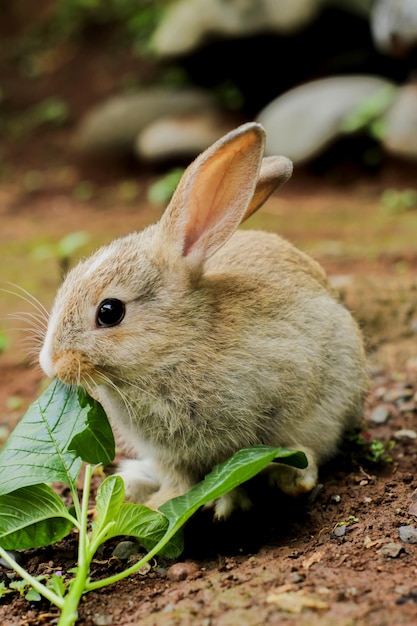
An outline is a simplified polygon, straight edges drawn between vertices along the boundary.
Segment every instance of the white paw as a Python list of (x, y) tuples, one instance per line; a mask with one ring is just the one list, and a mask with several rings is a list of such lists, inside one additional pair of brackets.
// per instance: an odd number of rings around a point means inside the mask
[(277, 463), (271, 463), (267, 468), (269, 482), (271, 486), (277, 486), (283, 492), (292, 496), (297, 496), (309, 492), (317, 485), (318, 477), (318, 468), (314, 461), (309, 460), (309, 464), (307, 468), (303, 470)]
[(212, 508), (214, 511), (214, 516), (216, 520), (223, 521), (229, 518), (234, 510), (240, 510), (245, 511), (251, 508), (252, 503), (243, 488), (237, 488), (206, 504), (204, 508)]
[(125, 499), (131, 502), (140, 503), (146, 502), (153, 493), (159, 489), (160, 483), (155, 465), (148, 459), (129, 460), (121, 461), (117, 474), (123, 478), (125, 489)]

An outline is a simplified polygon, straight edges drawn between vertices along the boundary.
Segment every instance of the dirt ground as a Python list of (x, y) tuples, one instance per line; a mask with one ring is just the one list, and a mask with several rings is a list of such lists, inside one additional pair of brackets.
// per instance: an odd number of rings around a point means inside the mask
[[(253, 219), (249, 225), (278, 231), (321, 261), (362, 326), (369, 356), (370, 389), (364, 414), (363, 431), (365, 443), (347, 440), (339, 456), (321, 472), (319, 488), (305, 500), (293, 501), (265, 488), (256, 478), (251, 486), (255, 506), (250, 512), (237, 514), (225, 524), (214, 524), (208, 512), (198, 512), (185, 529), (185, 551), (176, 563), (157, 558), (150, 570), (104, 590), (86, 595), (80, 607), (80, 626), (168, 625), (229, 626), (234, 625), (409, 626), (417, 624), (417, 345), (416, 249), (417, 209), (388, 211), (381, 199), (385, 189), (416, 189), (416, 165), (383, 159), (379, 168), (368, 171), (353, 158), (339, 159), (338, 163), (314, 170), (296, 169), (293, 179)], [(55, 255), (39, 260), (38, 248), (58, 242), (68, 232), (87, 231), (91, 238), (72, 259), (119, 235), (158, 219), (162, 209), (151, 205), (145, 196), (150, 183), (161, 174), (132, 161), (100, 163), (75, 156), (69, 148), (74, 124), (86, 107), (115, 88), (116, 59), (89, 82), (100, 59), (97, 55), (84, 64), (70, 50), (57, 71), (29, 84), (14, 81), (4, 65), (1, 80), (9, 87), (7, 105), (11, 111), (18, 102), (23, 107), (54, 90), (68, 99), (74, 116), (60, 129), (38, 128), (19, 141), (7, 135), (1, 145), (2, 173), (0, 182), (1, 256), (0, 280), (3, 286), (10, 282), (25, 288), (49, 307), (59, 281), (59, 267)], [(1, 321), (10, 344), (0, 356), (0, 435), (4, 440), (42, 387), (42, 375), (28, 349), (19, 342), (26, 334), (12, 322)], [(0, 602), (0, 623), (4, 626), (37, 626), (56, 623), (57, 614), (46, 602), (30, 603), (16, 594)], [(76, 538), (72, 536), (54, 547), (22, 553), (21, 561), (35, 576), (73, 567), (76, 559)], [(117, 542), (113, 542), (94, 560), (93, 578), (122, 569), (123, 563), (111, 555)], [(2, 318), (29, 307), (6, 291), (0, 297)], [(125, 198), (126, 182), (138, 182), (137, 198)], [(0, 579), (8, 580), (9, 571), (0, 568)], [(79, 192), (90, 183), (88, 198)], [(77, 75), (77, 95), (70, 87)]]

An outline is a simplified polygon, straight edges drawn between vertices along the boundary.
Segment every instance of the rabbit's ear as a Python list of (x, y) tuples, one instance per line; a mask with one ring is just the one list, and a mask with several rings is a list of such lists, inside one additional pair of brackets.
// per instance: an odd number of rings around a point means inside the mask
[(238, 227), (251, 201), (255, 191), (264, 148), (265, 134), (262, 127), (255, 123), (248, 123), (241, 126), (226, 135), (201, 154), (186, 170), (160, 223), (165, 240), (170, 246), (180, 246), (181, 253), (196, 270), (210, 256), (225, 243)]
[(291, 177), (293, 169), (292, 163), (288, 158), (281, 156), (273, 156), (262, 159), (261, 167), (258, 182), (252, 199), (241, 221), (242, 223), (247, 219), (262, 206), (271, 194)]

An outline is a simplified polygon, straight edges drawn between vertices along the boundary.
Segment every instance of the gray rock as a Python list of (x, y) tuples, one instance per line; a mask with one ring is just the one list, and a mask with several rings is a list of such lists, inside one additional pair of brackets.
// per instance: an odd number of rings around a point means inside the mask
[(128, 152), (133, 150), (135, 138), (150, 123), (163, 116), (199, 112), (213, 108), (213, 97), (203, 90), (191, 88), (179, 90), (159, 88), (153, 88), (139, 93), (116, 96), (100, 104), (89, 112), (81, 121), (74, 137), (74, 148), (84, 152), (98, 154), (108, 154)]
[(376, 47), (382, 52), (393, 56), (404, 55), (417, 45), (417, 4), (415, 0), (376, 0), (371, 15), (371, 31)]
[(397, 97), (383, 118), (385, 127), (384, 136), (382, 142), (385, 149), (390, 153), (397, 156), (412, 160), (417, 159), (417, 82), (414, 82), (399, 88)]
[(409, 439), (413, 440), (417, 438), (417, 434), (416, 431), (409, 429), (403, 429), (396, 431), (394, 434), (395, 439), (400, 440)]
[(406, 525), (400, 527), (398, 531), (399, 537), (404, 543), (411, 544), (417, 544), (417, 527), (410, 525)]
[(117, 558), (121, 560), (128, 560), (129, 558), (138, 554), (140, 549), (138, 543), (132, 541), (126, 540), (118, 543), (113, 551), (112, 556)]
[(382, 405), (378, 405), (372, 412), (370, 416), (370, 420), (376, 424), (386, 424), (391, 417), (391, 413), (388, 407)]
[(257, 33), (274, 31), (289, 34), (301, 28), (316, 16), (320, 8), (321, 0), (227, 0), (179, 0), (171, 5), (166, 12), (153, 36), (152, 47), (157, 56), (164, 57), (184, 55), (199, 47), (210, 34), (224, 37), (243, 36)]
[(148, 125), (138, 136), (135, 143), (135, 152), (141, 159), (149, 161), (156, 161), (180, 158), (193, 158), (233, 128), (235, 124), (227, 122), (223, 114), (213, 109), (209, 111), (176, 116), (163, 117)]
[(310, 160), (324, 150), (327, 145), (342, 134), (346, 116), (352, 113), (367, 100), (388, 89), (395, 89), (393, 83), (380, 77), (368, 75), (355, 75), (351, 76), (337, 76), (313, 81), (297, 87), (276, 98), (259, 113), (256, 120), (263, 125), (267, 134), (266, 155), (283, 154), (297, 164)]
[(208, 0), (177, 0), (168, 7), (153, 36), (152, 43), (153, 50), (158, 57), (180, 56), (189, 53), (202, 45), (208, 37), (226, 38), (251, 35), (264, 32), (272, 32), (287, 35), (302, 29), (317, 17), (325, 5), (329, 5), (368, 17), (373, 0)]
[(402, 545), (398, 543), (391, 542), (384, 545), (379, 551), (380, 554), (385, 557), (390, 558), (397, 558), (401, 553), (404, 549)]

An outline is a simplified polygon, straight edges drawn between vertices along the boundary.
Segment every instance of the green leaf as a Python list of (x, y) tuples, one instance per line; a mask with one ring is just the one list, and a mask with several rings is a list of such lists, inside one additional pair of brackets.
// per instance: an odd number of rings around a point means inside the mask
[(106, 414), (101, 405), (87, 394), (84, 389), (78, 388), (78, 400), (81, 407), (88, 410), (87, 417), (87, 427), (82, 431), (73, 437), (69, 445), (69, 450), (74, 452), (86, 462), (94, 465), (99, 464), (107, 465), (114, 459), (115, 453), (115, 443), (113, 433)]
[[(102, 533), (100, 543), (117, 536), (127, 535), (136, 537), (148, 551), (152, 549), (164, 536), (168, 528), (168, 520), (160, 512), (152, 510), (144, 505), (124, 502), (124, 487), (122, 478), (118, 476), (108, 476), (98, 488), (96, 499), (96, 518), (93, 531), (93, 539)], [(170, 558), (178, 556), (183, 550), (182, 536), (178, 535), (159, 552)]]
[(88, 409), (80, 406), (76, 392), (56, 379), (31, 406), (9, 437), (0, 453), (0, 496), (26, 486), (55, 481), (73, 485), (79, 473), (82, 461), (72, 452), (68, 451), (68, 446), (73, 437), (85, 427)]
[(40, 484), (28, 487), (24, 487), (6, 495), (0, 496), (0, 544), (3, 549), (10, 550), (21, 550), (50, 545), (66, 536), (73, 526), (74, 522), (60, 497), (48, 485)]
[(9, 437), (0, 453), (0, 495), (4, 495), (22, 487), (48, 482), (63, 482), (73, 487), (82, 465), (82, 458), (93, 463), (108, 463), (114, 456), (114, 441), (111, 429), (102, 407), (85, 393), (68, 386), (56, 379), (32, 405)]
[(25, 599), (30, 602), (36, 601), (40, 601), (41, 600), (41, 596), (38, 592), (33, 589), (30, 589), (25, 595)]
[(285, 449), (259, 445), (239, 450), (232, 458), (214, 467), (211, 473), (206, 476), (203, 481), (198, 484), (185, 494), (167, 502), (160, 507), (160, 511), (170, 520), (170, 529), (179, 527), (201, 506), (223, 495), (254, 476), (270, 463), (275, 460), (301, 469), (307, 468), (307, 460), (304, 453)]

